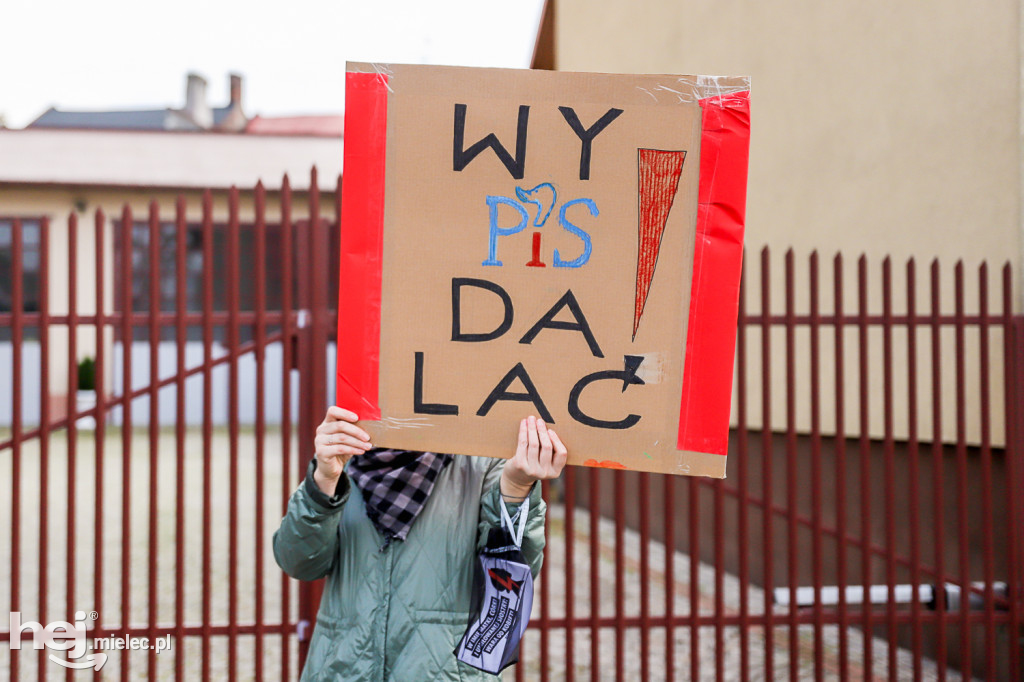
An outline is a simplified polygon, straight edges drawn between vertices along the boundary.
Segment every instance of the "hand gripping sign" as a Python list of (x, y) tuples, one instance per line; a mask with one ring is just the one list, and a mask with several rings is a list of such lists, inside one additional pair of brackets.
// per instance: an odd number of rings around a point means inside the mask
[(719, 477), (725, 473), (744, 215), (749, 127), (749, 85), (745, 78), (587, 74), (445, 67), (351, 64), (347, 75), (337, 377), (337, 403), (355, 411), (378, 446), (490, 456), (508, 456), (504, 431), (513, 434), (523, 414), (534, 414), (554, 425), (570, 448), (570, 464)]

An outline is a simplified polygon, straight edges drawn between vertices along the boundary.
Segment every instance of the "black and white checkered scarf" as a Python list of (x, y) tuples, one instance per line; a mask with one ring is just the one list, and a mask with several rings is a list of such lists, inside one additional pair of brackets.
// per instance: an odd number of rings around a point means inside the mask
[(377, 529), (385, 538), (385, 547), (394, 539), (405, 540), (413, 523), (426, 502), (439, 474), (452, 460), (452, 455), (389, 449), (373, 449), (365, 454), (351, 459), (348, 466), (348, 474), (363, 494), (367, 515)]

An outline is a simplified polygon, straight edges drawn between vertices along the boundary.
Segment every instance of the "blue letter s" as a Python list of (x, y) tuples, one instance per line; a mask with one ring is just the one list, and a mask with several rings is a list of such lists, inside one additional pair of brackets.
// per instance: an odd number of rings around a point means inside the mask
[(588, 262), (592, 251), (592, 242), (589, 234), (566, 219), (567, 209), (576, 204), (582, 204), (586, 206), (592, 216), (598, 216), (599, 212), (594, 201), (588, 198), (581, 198), (566, 202), (560, 209), (559, 222), (562, 228), (578, 237), (583, 243), (583, 252), (576, 258), (570, 261), (563, 261), (557, 248), (554, 252), (553, 263), (554, 267), (578, 268)]

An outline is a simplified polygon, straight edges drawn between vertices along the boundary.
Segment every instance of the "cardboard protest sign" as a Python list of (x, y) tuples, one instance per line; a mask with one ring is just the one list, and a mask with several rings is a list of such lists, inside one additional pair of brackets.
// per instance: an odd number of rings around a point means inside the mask
[(724, 477), (743, 228), (749, 125), (748, 82), (741, 78), (615, 75), (350, 63), (347, 76), (338, 345), (337, 404), (355, 411), (377, 446), (501, 457), (512, 455), (519, 419), (533, 413), (553, 425), (570, 450), (569, 464)]

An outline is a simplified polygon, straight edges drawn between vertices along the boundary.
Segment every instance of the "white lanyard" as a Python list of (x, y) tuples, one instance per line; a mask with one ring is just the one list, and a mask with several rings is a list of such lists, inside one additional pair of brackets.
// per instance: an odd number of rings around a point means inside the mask
[(529, 497), (527, 497), (522, 504), (519, 514), (520, 513), (518, 529), (514, 527), (504, 499), (501, 500), (502, 516), (504, 524), (510, 532), (513, 541), (516, 546), (521, 548), (523, 538), (529, 509)]

